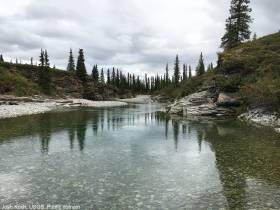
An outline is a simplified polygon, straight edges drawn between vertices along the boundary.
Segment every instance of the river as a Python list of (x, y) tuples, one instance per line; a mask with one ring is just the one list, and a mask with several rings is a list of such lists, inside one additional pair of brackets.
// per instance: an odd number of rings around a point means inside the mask
[(134, 105), (127, 108), (101, 109), (79, 109), (66, 112), (55, 112), (12, 119), (0, 120), (0, 205), (19, 204), (28, 206), (32, 204), (49, 205), (71, 205), (74, 209), (78, 206), (82, 209), (234, 209), (280, 209), (280, 136), (268, 128), (257, 128), (235, 120), (185, 119), (167, 117), (157, 113), (161, 105)]

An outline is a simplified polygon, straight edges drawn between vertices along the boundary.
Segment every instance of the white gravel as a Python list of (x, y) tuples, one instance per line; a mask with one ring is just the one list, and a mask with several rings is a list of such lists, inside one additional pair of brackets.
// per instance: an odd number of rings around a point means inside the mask
[(26, 103), (22, 102), (17, 105), (0, 105), (0, 119), (8, 118), (12, 118), (26, 115), (30, 115), (43, 113), (55, 110), (61, 109), (65, 109), (69, 107), (94, 107), (98, 108), (107, 107), (119, 107), (128, 105), (127, 103), (118, 101), (93, 101), (82, 99), (70, 99), (73, 103), (62, 103), (65, 101), (69, 101), (69, 99), (68, 100), (50, 101), (48, 101), (40, 103), (34, 102), (30, 102)]
[(21, 103), (18, 105), (1, 105), (0, 108), (0, 119), (7, 118), (12, 118), (20, 116), (27, 115), (38, 114), (43, 113), (56, 109), (56, 103), (54, 102), (45, 102), (43, 103)]
[(101, 107), (99, 108), (106, 107), (120, 107), (129, 105), (125, 102), (117, 101), (92, 101), (84, 99), (73, 99), (73, 102), (76, 103), (81, 103), (81, 106), (84, 107), (97, 107), (95, 108)]
[(118, 99), (118, 101), (130, 103), (136, 103), (141, 104), (152, 103), (152, 100), (150, 95), (139, 95), (134, 98), (124, 99)]

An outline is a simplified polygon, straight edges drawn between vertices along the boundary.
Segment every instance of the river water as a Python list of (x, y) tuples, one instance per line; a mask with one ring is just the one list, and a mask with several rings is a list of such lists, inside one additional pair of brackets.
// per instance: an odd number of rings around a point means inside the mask
[(128, 108), (100, 109), (86, 109), (52, 113), (2, 120), (0, 122), (0, 209), (5, 205), (11, 205), (20, 204), (31, 207), (30, 204), (51, 205), (71, 205), (74, 209), (80, 205), (80, 209), (270, 209), (280, 209), (280, 136), (267, 128), (257, 128), (235, 120), (185, 119), (166, 117), (155, 112), (161, 108), (159, 105), (136, 105)]

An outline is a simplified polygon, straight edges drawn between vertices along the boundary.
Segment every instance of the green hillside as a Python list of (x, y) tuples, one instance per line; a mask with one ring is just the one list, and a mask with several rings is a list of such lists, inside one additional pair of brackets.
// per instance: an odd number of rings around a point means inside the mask
[(194, 77), (183, 82), (179, 87), (175, 88), (171, 86), (164, 89), (156, 93), (173, 99), (185, 96), (201, 89), (215, 86), (215, 91), (237, 92), (244, 97), (246, 106), (263, 106), (274, 109), (280, 107), (280, 32), (263, 37), (254, 41), (247, 42), (233, 49), (227, 50), (219, 55), (217, 67), (214, 70), (207, 72), (203, 75), (198, 77)]
[(246, 98), (249, 105), (256, 106), (261, 106), (259, 105), (275, 107), (280, 105), (280, 33), (276, 33), (242, 45), (226, 52), (220, 56), (220, 62), (221, 64), (218, 69), (218, 73), (224, 73), (227, 77), (224, 79), (228, 79), (223, 83), (227, 83), (224, 88), (228, 86), (233, 86)]
[[(5, 62), (6, 63), (0, 63), (0, 94), (9, 94), (19, 96), (29, 96), (37, 94), (43, 95), (44, 93), (40, 85), (40, 67), (36, 66), (24, 64), (13, 64)], [(51, 90), (50, 95), (55, 96), (78, 96), (82, 95), (82, 86), (80, 81), (76, 77), (76, 76), (65, 71), (55, 69), (51, 69)]]
[(108, 85), (95, 82), (89, 77), (86, 83), (83, 84), (74, 73), (71, 73), (63, 70), (55, 69), (50, 70), (51, 77), (50, 86), (50, 93), (46, 94), (40, 85), (40, 73), (41, 69), (37, 66), (25, 64), (13, 64), (6, 62), (0, 62), (0, 94), (12, 95), (21, 96), (44, 95), (54, 97), (67, 97), (84, 98), (94, 100), (101, 100), (112, 99), (118, 97), (129, 97), (132, 95), (130, 91), (122, 90), (122, 91), (115, 87)]

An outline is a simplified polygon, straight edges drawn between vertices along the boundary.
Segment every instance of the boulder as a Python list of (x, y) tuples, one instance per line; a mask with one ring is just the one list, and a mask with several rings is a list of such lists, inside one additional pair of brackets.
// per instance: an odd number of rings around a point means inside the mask
[(179, 100), (174, 103), (166, 108), (166, 110), (169, 114), (173, 114), (187, 116), (226, 116), (234, 114), (233, 110), (229, 108), (224, 107), (220, 107), (215, 103), (216, 93), (206, 90), (208, 91), (203, 91), (194, 93)]
[(240, 96), (236, 93), (231, 93), (221, 92), (218, 97), (217, 101), (217, 105), (220, 106), (239, 106), (242, 102), (242, 100)]
[(7, 105), (19, 105), (19, 103), (13, 101), (11, 101), (7, 103), (9, 104)]

